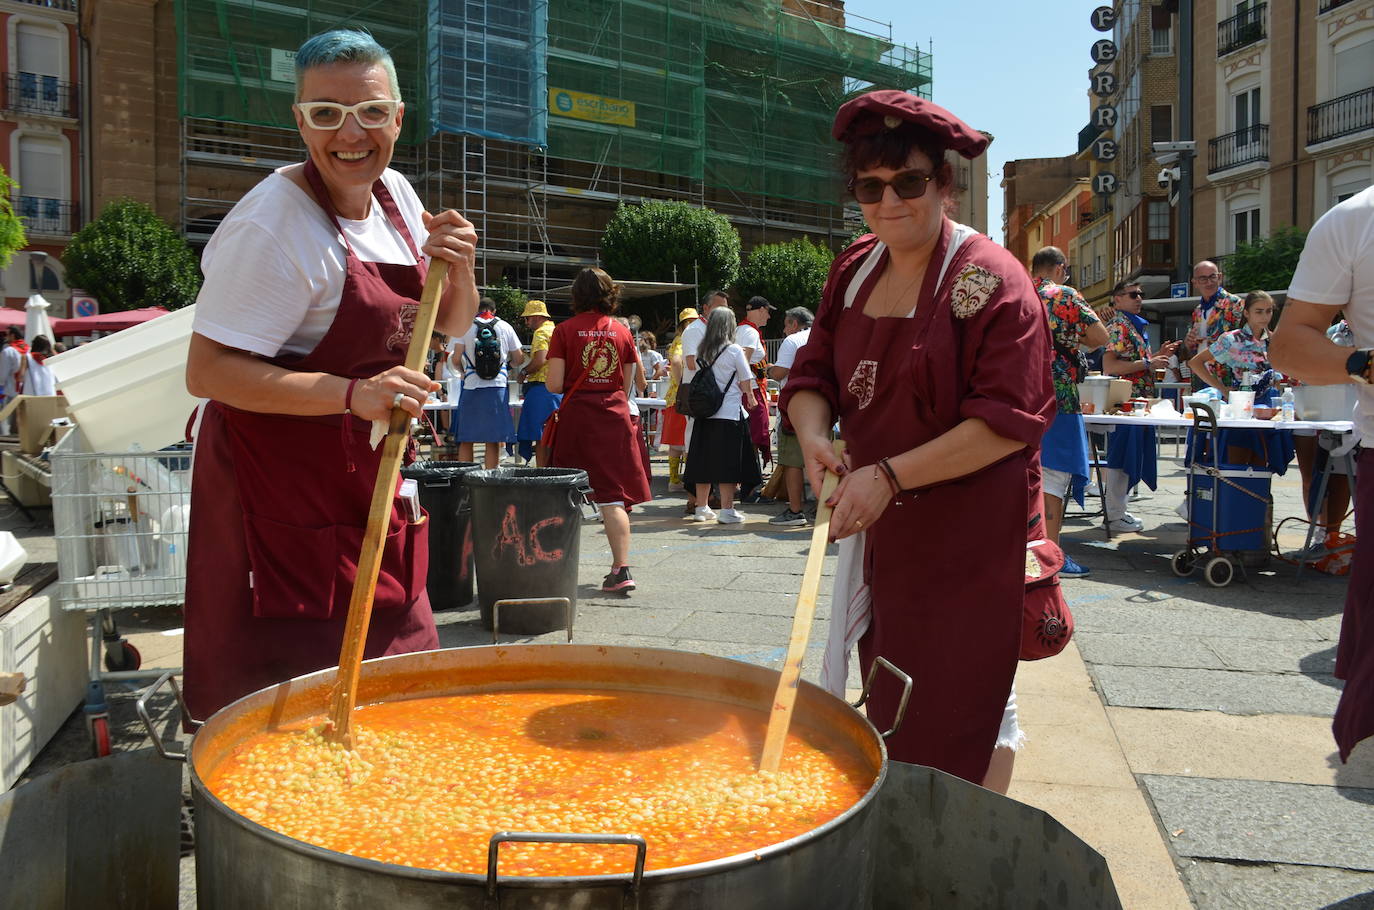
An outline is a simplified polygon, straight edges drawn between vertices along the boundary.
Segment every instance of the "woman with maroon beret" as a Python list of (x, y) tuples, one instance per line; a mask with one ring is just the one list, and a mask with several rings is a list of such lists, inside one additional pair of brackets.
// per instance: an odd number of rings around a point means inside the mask
[[(834, 261), (811, 337), (790, 372), (781, 403), (800, 441), (810, 482), (817, 490), (827, 469), (843, 475), (834, 495), (831, 534), (842, 542), (825, 676), (827, 687), (843, 689), (847, 647), (857, 640), (862, 670), (882, 656), (912, 676), (915, 682), (903, 725), (887, 744), (893, 759), (928, 765), (1005, 793), (1019, 736), (1012, 692), (1021, 639), (1028, 529), (1039, 522), (1039, 444), (1055, 407), (1050, 375), (1051, 348), (1046, 316), (1024, 267), (999, 245), (943, 215), (954, 185), (947, 150), (975, 159), (990, 140), (942, 108), (901, 91), (877, 91), (847, 102), (837, 113), (832, 135), (843, 143), (848, 185), (873, 233), (858, 239)], [(877, 725), (890, 725), (900, 693), (896, 680), (880, 676), (869, 709)], [(837, 418), (846, 446), (843, 458), (836, 457), (827, 433)]]

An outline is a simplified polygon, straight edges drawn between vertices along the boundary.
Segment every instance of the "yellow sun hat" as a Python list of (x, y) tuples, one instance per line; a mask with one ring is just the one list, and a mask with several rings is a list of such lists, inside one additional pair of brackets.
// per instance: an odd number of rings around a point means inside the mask
[(681, 310), (676, 321), (679, 326), (682, 322), (698, 319), (700, 315), (696, 309), (692, 307), (688, 307)]
[(520, 317), (539, 316), (550, 317), (545, 304), (542, 300), (528, 300)]

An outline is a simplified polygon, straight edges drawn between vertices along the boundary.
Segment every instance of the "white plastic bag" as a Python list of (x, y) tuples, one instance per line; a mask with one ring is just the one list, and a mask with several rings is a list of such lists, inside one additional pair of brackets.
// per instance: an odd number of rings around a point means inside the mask
[(8, 585), (12, 583), (28, 560), (28, 553), (12, 532), (0, 532), (0, 585)]

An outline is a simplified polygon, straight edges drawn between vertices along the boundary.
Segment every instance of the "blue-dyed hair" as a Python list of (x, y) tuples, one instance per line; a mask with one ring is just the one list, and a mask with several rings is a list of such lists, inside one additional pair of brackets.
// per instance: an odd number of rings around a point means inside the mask
[(296, 89), (296, 101), (300, 100), (300, 87), (304, 72), (313, 67), (338, 63), (358, 63), (370, 65), (380, 64), (386, 72), (394, 100), (401, 100), (399, 85), (393, 61), (389, 53), (364, 29), (334, 29), (311, 37), (302, 44), (295, 55)]

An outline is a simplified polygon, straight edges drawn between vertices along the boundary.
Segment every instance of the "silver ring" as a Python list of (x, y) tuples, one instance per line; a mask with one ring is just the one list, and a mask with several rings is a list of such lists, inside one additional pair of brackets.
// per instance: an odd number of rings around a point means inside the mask
[(407, 396), (402, 392), (397, 392), (392, 403), (392, 408), (394, 409), (399, 407), (402, 401)]

